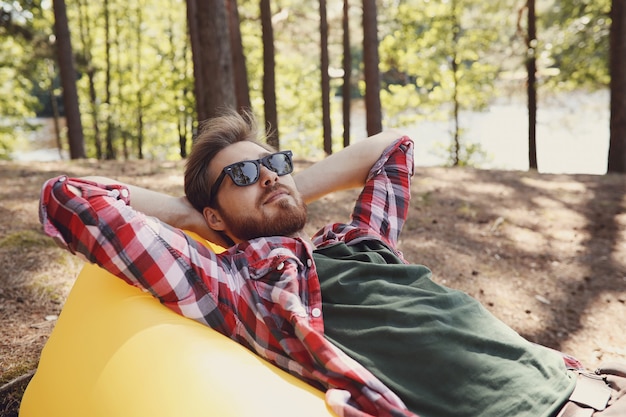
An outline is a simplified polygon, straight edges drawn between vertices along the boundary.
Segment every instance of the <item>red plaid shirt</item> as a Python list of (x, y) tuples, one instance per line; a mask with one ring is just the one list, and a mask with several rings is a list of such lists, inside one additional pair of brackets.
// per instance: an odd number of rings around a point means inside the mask
[[(120, 185), (107, 186), (84, 180), (59, 177), (50, 180), (44, 185), (41, 196), (40, 219), (47, 234), (73, 253), (81, 255), (129, 283), (149, 291), (165, 305), (177, 313), (205, 324), (242, 344), (279, 367), (326, 391), (327, 404), (340, 416), (412, 416), (400, 399), (367, 370), (324, 338), (320, 287), (310, 245), (301, 239), (282, 237), (259, 238), (237, 245), (217, 254), (180, 231), (128, 207), (130, 197), (128, 189)], [(331, 224), (316, 234), (313, 240), (318, 247), (340, 240), (351, 241), (368, 237), (380, 239), (394, 250), (409, 207), (410, 178), (413, 173), (413, 142), (404, 136), (390, 146), (372, 168), (354, 210), (351, 224)], [(68, 189), (67, 183), (82, 191), (80, 198)]]

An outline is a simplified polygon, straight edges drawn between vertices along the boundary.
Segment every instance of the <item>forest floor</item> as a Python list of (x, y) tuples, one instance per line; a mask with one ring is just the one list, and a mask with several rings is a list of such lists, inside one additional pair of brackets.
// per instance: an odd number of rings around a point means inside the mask
[[(478, 299), (494, 314), (529, 340), (572, 354), (592, 369), (604, 360), (626, 361), (626, 203), (626, 175), (550, 175), (527, 172), (428, 167), (417, 168), (412, 187), (411, 211), (403, 232), (400, 247), (409, 261), (430, 266), (435, 281), (463, 290)], [(16, 416), (23, 390), (37, 365), (40, 353), (53, 328), (82, 263), (55, 246), (41, 231), (37, 213), (39, 188), (46, 179), (61, 173), (72, 175), (102, 175), (177, 195), (182, 193), (182, 163), (139, 161), (130, 163), (81, 161), (74, 162), (16, 163), (0, 162), (0, 386), (0, 417)], [(357, 191), (349, 191), (328, 196), (310, 206), (307, 229), (310, 233), (328, 222), (348, 219)]]

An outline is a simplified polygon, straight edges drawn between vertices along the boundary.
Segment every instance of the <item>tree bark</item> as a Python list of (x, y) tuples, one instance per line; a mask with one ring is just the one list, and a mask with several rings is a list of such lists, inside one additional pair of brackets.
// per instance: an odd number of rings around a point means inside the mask
[(140, 160), (144, 159), (143, 149), (144, 135), (144, 125), (143, 80), (141, 52), (143, 48), (143, 33), (142, 29), (143, 19), (143, 5), (140, 3), (137, 8), (137, 18), (138, 24), (135, 31), (136, 39), (136, 51), (135, 49), (136, 59), (135, 57), (137, 68), (136, 80), (138, 88), (136, 92), (137, 106), (137, 113), (136, 117), (137, 127), (137, 156)]
[(89, 103), (91, 111), (92, 126), (94, 138), (94, 145), (96, 152), (96, 157), (99, 161), (103, 156), (98, 117), (98, 102), (95, 83), (95, 79), (96, 71), (93, 62), (91, 51), (93, 44), (91, 28), (92, 24), (86, 11), (86, 6), (85, 1), (79, 0), (78, 3), (80, 37), (82, 45), (82, 60), (83, 70), (87, 75), (89, 87)]
[(105, 159), (109, 160), (116, 159), (116, 152), (113, 143), (113, 126), (111, 114), (111, 65), (111, 40), (110, 17), (110, 6), (108, 0), (104, 0), (105, 35), (105, 94), (106, 114), (105, 137)]
[(86, 158), (80, 111), (76, 83), (76, 74), (72, 52), (71, 40), (66, 11), (65, 0), (53, 0), (53, 4), (55, 20), (54, 24), (59, 65), (63, 90), (63, 99), (64, 103), (69, 146), (71, 159)]
[(196, 0), (186, 0), (187, 8), (187, 21), (191, 47), (192, 51), (192, 57), (194, 80), (194, 92), (196, 104), (196, 115), (198, 122), (207, 119), (207, 114), (205, 113), (206, 105), (204, 101), (204, 94), (200, 93), (204, 91), (202, 63), (200, 56), (201, 45), (198, 26)]
[(246, 63), (243, 48), (240, 29), (240, 23), (238, 11), (237, 0), (225, 0), (228, 17), (230, 40), (232, 55), (234, 75), (234, 82), (237, 107), (239, 110), (252, 108), (250, 99)]
[(234, 82), (232, 52), (230, 46), (230, 37), (226, 9), (224, 0), (187, 0), (189, 25), (192, 49), (194, 60), (194, 74), (196, 78), (196, 88), (197, 112), (198, 120), (201, 121), (217, 115), (222, 107), (237, 108)]
[(330, 115), (330, 88), (329, 65), (328, 40), (328, 28), (327, 15), (326, 0), (319, 0), (320, 26), (321, 66), (321, 82), (322, 104), (323, 139), (324, 152), (328, 155), (332, 154), (332, 129)]
[(263, 53), (263, 65), (264, 69), (263, 82), (264, 111), (266, 127), (270, 130), (268, 134), (267, 143), (277, 149), (280, 149), (276, 96), (275, 79), (275, 58), (273, 28), (272, 22), (271, 5), (270, 0), (260, 0), (260, 10), (262, 29)]
[(350, 36), (349, 13), (349, 0), (343, 0), (343, 70), (342, 101), (343, 123), (343, 146), (344, 148), (350, 145), (351, 113), (351, 80), (352, 66), (351, 51)]
[(537, 158), (536, 137), (537, 103), (536, 68), (536, 46), (537, 48), (536, 27), (535, 0), (527, 0), (527, 26), (527, 51), (526, 66), (528, 79), (527, 84), (528, 113), (529, 141), (529, 168), (532, 170), (538, 170)]
[(608, 158), (608, 172), (626, 173), (626, 54), (626, 3), (622, 0), (612, 0), (611, 16), (612, 20), (610, 35), (610, 73), (611, 77), (610, 86), (610, 142)]
[(364, 75), (366, 87), (365, 94), (366, 120), (367, 134), (370, 136), (382, 131), (382, 112), (380, 98), (380, 80), (378, 47), (377, 26), (377, 17), (376, 0), (363, 0), (363, 30), (364, 34), (363, 43), (363, 53)]
[(458, 42), (461, 30), (460, 23), (460, 19), (458, 15), (457, 0), (452, 0), (451, 7), (451, 16), (452, 26), (451, 30), (452, 34), (451, 51), (451, 68), (453, 79), (453, 94), (452, 98), (453, 106), (453, 119), (454, 123), (453, 140), (452, 148), (451, 152), (452, 156), (452, 166), (460, 166), (461, 159), (460, 117), (459, 87), (458, 48)]

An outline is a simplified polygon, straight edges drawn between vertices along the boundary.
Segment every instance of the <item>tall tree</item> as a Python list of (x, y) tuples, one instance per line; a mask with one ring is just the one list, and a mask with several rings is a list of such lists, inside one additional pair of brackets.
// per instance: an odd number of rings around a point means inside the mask
[(247, 109), (251, 107), (246, 64), (243, 48), (240, 27), (240, 22), (237, 3), (237, 0), (226, 0), (226, 8), (228, 16), (230, 40), (232, 54), (236, 100), (238, 109)]
[(328, 39), (328, 26), (326, 0), (319, 0), (320, 25), (321, 65), (321, 82), (322, 104), (323, 143), (324, 151), (329, 156), (332, 152), (332, 131), (330, 115), (330, 87), (329, 64)]
[(278, 118), (276, 96), (275, 67), (275, 55), (271, 5), (270, 0), (260, 0), (260, 10), (262, 29), (263, 53), (263, 88), (264, 110), (265, 121), (266, 125), (270, 130), (267, 140), (270, 145), (277, 149), (280, 149), (280, 144), (278, 126)]
[(364, 77), (366, 86), (365, 95), (366, 119), (367, 134), (370, 136), (382, 131), (382, 113), (380, 97), (380, 82), (378, 40), (377, 13), (376, 0), (363, 0), (363, 57)]
[(343, 14), (342, 18), (343, 40), (343, 74), (342, 97), (343, 129), (343, 147), (346, 147), (350, 145), (351, 114), (351, 84), (352, 62), (350, 36), (349, 11), (349, 0), (343, 0)]
[(610, 113), (610, 141), (608, 161), (608, 172), (617, 172), (622, 173), (626, 172), (626, 3), (622, 0), (613, 0), (611, 11), (612, 22), (610, 36), (610, 72), (611, 76), (610, 87), (611, 94)]
[(91, 114), (94, 144), (97, 159), (102, 159), (103, 155), (98, 116), (99, 112), (98, 99), (95, 81), (96, 75), (96, 67), (93, 60), (92, 51), (93, 46), (92, 23), (85, 0), (78, 0), (78, 14), (79, 38), (81, 42), (80, 65), (83, 71), (87, 76), (89, 88), (89, 106)]
[(187, 24), (192, 52), (192, 57), (194, 80), (194, 90), (196, 102), (196, 114), (198, 122), (207, 119), (205, 95), (200, 93), (205, 90), (204, 82), (204, 78), (202, 74), (202, 61), (200, 51), (202, 48), (200, 37), (198, 19), (196, 18), (197, 14), (197, 5), (196, 0), (186, 0), (187, 10)]
[(197, 114), (199, 122), (214, 116), (224, 107), (236, 108), (237, 104), (235, 91), (232, 54), (230, 44), (230, 37), (227, 14), (224, 0), (187, 0), (189, 25), (192, 51), (194, 58), (194, 75), (196, 79)]
[(106, 111), (105, 138), (105, 159), (110, 160), (116, 158), (116, 151), (113, 142), (114, 142), (111, 98), (112, 66), (111, 51), (112, 37), (110, 13), (111, 13), (109, 0), (104, 0), (103, 7), (104, 7), (105, 33), (105, 89), (105, 100), (104, 100)]
[(137, 127), (136, 131), (137, 139), (137, 155), (138, 159), (144, 159), (144, 154), (143, 150), (144, 144), (144, 102), (143, 98), (144, 90), (143, 86), (142, 61), (141, 52), (143, 48), (143, 12), (142, 14), (144, 6), (142, 1), (138, 1), (136, 12), (137, 14), (137, 21), (135, 33), (136, 39), (136, 47), (135, 51), (136, 57), (136, 65), (137, 69), (136, 74), (136, 90), (137, 110), (136, 117)]
[(452, 81), (452, 116), (454, 124), (452, 145), (451, 147), (452, 165), (457, 166), (461, 164), (460, 155), (461, 151), (460, 124), (460, 107), (459, 96), (460, 92), (459, 55), (458, 46), (461, 34), (461, 25), (457, 0), (452, 0), (451, 5), (450, 17), (451, 23), (451, 34), (452, 38), (450, 44), (450, 61)]
[(75, 69), (65, 2), (64, 0), (53, 0), (53, 4), (55, 19), (55, 24), (54, 24), (56, 39), (58, 59), (63, 89), (63, 99), (64, 103), (69, 146), (71, 159), (77, 159), (86, 157), (80, 112), (76, 84), (77, 75)]
[[(193, 128), (194, 116), (193, 106), (189, 104), (190, 92), (189, 84), (186, 79), (190, 69), (189, 50), (189, 42), (185, 41), (182, 44), (182, 48), (178, 47), (177, 40), (174, 35), (176, 23), (171, 13), (168, 13), (169, 25), (169, 48), (170, 64), (173, 72), (177, 74), (174, 85), (176, 109), (177, 116), (176, 120), (179, 148), (179, 156), (183, 159), (187, 158), (188, 150), (188, 145), (191, 141)], [(185, 26), (185, 33), (188, 33), (188, 22)], [(183, 39), (187, 39), (186, 35)]]
[(537, 157), (536, 134), (537, 110), (537, 93), (536, 70), (536, 52), (537, 46), (536, 23), (535, 0), (527, 0), (525, 7), (527, 14), (526, 50), (527, 92), (528, 120), (528, 136), (529, 144), (528, 148), (529, 166), (531, 170), (538, 170)]

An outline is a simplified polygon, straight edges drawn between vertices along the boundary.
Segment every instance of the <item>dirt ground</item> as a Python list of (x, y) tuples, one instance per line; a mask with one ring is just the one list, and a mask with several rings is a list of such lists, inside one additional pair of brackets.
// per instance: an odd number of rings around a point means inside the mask
[[(574, 355), (592, 369), (604, 360), (626, 361), (626, 176), (552, 175), (522, 172), (427, 167), (417, 168), (412, 187), (411, 212), (402, 235), (401, 248), (409, 261), (431, 267), (434, 280), (467, 292), (478, 299), (494, 314), (528, 339)], [(75, 175), (103, 175), (177, 195), (181, 193), (183, 163), (81, 161), (77, 162), (16, 163), (0, 162), (0, 387), (35, 369), (41, 350), (53, 328), (76, 275), (82, 266), (81, 262), (59, 249), (41, 233), (37, 212), (38, 191), (44, 180), (60, 173)], [(311, 232), (327, 222), (347, 219), (357, 192), (351, 191), (328, 196), (309, 207)], [(15, 415), (21, 393), (14, 387), (26, 385), (27, 378), (0, 393), (0, 416)]]

